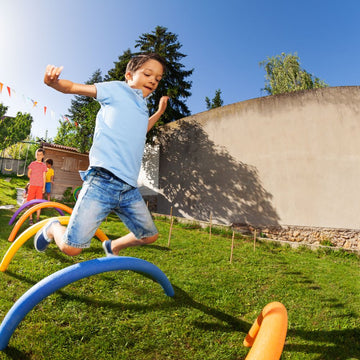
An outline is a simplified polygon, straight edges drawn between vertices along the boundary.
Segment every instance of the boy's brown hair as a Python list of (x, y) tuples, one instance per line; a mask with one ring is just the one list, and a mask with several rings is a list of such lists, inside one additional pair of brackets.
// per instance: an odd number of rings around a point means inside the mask
[(140, 68), (143, 64), (149, 60), (156, 60), (162, 65), (164, 74), (166, 70), (166, 62), (164, 58), (158, 54), (154, 53), (146, 53), (148, 54), (143, 54), (137, 55), (130, 59), (130, 60), (127, 65), (126, 69), (126, 73), (128, 72), (133, 73)]

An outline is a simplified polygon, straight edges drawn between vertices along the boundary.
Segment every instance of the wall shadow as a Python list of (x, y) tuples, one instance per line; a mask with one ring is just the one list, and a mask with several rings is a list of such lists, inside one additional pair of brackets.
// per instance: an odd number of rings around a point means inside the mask
[(200, 124), (193, 120), (191, 121), (178, 121), (177, 127), (166, 127), (159, 133), (160, 151), (160, 163), (159, 186), (161, 193), (158, 199), (158, 212), (168, 214), (172, 205), (174, 216), (188, 216), (199, 220), (208, 221), (211, 213), (213, 220), (225, 224), (247, 224), (259, 226), (278, 226), (280, 218), (272, 204), (272, 195), (262, 186), (257, 169), (253, 166), (240, 162), (232, 157), (225, 148), (217, 146), (208, 136)]

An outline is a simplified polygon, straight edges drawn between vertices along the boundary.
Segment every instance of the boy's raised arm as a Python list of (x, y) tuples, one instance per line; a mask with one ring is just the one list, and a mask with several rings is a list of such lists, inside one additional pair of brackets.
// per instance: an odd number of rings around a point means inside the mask
[(159, 104), (157, 112), (155, 113), (149, 118), (148, 127), (147, 131), (149, 131), (155, 124), (160, 118), (163, 113), (165, 112), (169, 98), (168, 96), (162, 96), (159, 102)]
[(96, 97), (96, 93), (97, 94), (95, 85), (79, 84), (73, 82), (69, 80), (59, 79), (60, 74), (64, 67), (57, 67), (53, 65), (48, 65), (45, 72), (44, 79), (44, 83), (58, 91), (63, 93), (70, 94), (82, 95), (92, 97)]

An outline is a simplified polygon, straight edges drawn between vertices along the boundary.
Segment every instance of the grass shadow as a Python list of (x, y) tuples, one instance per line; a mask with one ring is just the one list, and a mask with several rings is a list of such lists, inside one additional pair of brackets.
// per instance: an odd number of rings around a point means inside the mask
[(33, 357), (13, 347), (9, 346), (7, 348), (3, 350), (4, 354), (8, 355), (6, 356), (8, 357), (15, 360), (28, 360), (33, 359)]
[(325, 331), (321, 330), (308, 331), (304, 330), (288, 330), (288, 337), (302, 338), (308, 342), (317, 342), (314, 345), (290, 344), (285, 345), (285, 350), (289, 352), (295, 352), (311, 354), (319, 354), (317, 360), (339, 360), (360, 359), (360, 345), (359, 341), (360, 337), (360, 329), (356, 328), (351, 329)]
[[(128, 311), (143, 312), (161, 309), (175, 312), (182, 308), (195, 309), (218, 320), (222, 323), (214, 323), (193, 321), (193, 325), (205, 331), (229, 331), (227, 332), (236, 331), (246, 333), (248, 332), (252, 324), (239, 319), (222, 311), (199, 302), (195, 300), (179, 287), (173, 285), (175, 295), (172, 299), (174, 301), (167, 301), (159, 304), (158, 302), (153, 304), (146, 305), (138, 303), (124, 303), (107, 300), (100, 300), (87, 296), (72, 294), (62, 290), (56, 291), (66, 300), (73, 300), (85, 303), (90, 307), (94, 306), (95, 308), (102, 307), (107, 307), (119, 311)], [(139, 273), (140, 274), (156, 282), (156, 281), (147, 274)]]

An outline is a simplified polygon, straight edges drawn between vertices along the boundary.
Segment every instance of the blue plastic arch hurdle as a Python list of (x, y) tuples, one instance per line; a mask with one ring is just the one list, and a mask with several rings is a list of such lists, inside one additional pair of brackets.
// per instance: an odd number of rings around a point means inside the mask
[(0, 351), (4, 350), (7, 346), (10, 338), (18, 325), (30, 310), (31, 310), (43, 299), (59, 289), (78, 280), (94, 275), (105, 272), (120, 270), (130, 270), (146, 274), (161, 285), (166, 295), (170, 297), (174, 297), (174, 291), (170, 282), (164, 273), (155, 265), (147, 261), (137, 258), (129, 257), (114, 256), (110, 257), (104, 257), (75, 264), (58, 271), (45, 278), (33, 286), (18, 299), (9, 311), (3, 320), (0, 326)]

